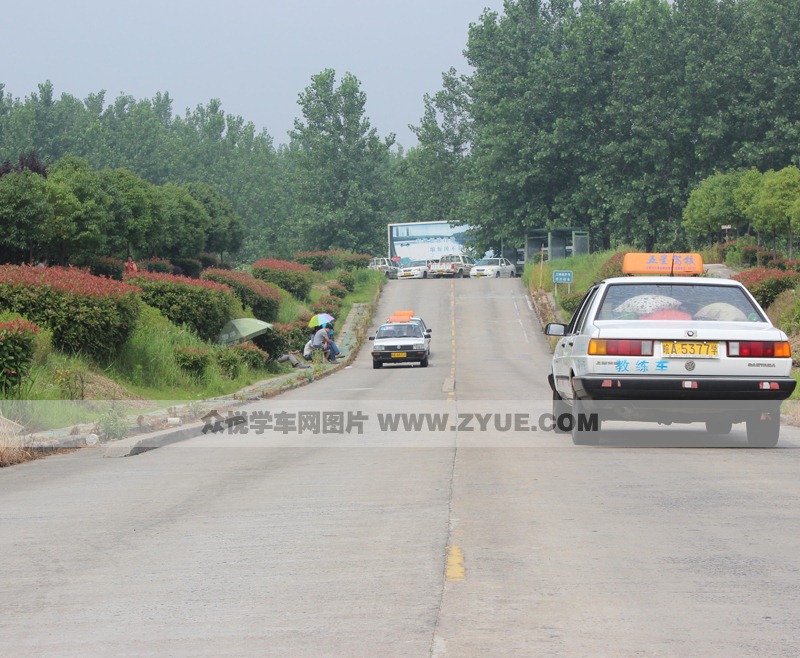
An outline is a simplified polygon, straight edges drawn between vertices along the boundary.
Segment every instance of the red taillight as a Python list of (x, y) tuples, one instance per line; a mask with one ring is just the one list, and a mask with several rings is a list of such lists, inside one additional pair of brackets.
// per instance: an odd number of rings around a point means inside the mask
[(629, 356), (653, 356), (653, 340), (619, 339), (591, 339), (588, 348), (588, 355)]
[(756, 358), (789, 358), (791, 355), (791, 350), (788, 342), (756, 341), (728, 341), (728, 357)]

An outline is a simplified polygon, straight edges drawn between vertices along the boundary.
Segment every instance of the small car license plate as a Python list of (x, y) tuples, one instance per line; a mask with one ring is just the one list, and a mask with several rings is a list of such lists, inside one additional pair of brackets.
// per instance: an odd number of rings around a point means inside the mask
[(392, 352), (391, 354), (391, 358), (403, 358), (407, 357), (407, 353), (405, 352)]
[(679, 358), (719, 358), (718, 342), (701, 342), (679, 341), (666, 342), (662, 340), (662, 353), (664, 357)]

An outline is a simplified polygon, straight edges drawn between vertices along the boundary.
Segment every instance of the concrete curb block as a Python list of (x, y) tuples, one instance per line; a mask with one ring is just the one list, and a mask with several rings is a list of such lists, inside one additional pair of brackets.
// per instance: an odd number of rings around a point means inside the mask
[(108, 445), (103, 456), (112, 458), (132, 456), (201, 435), (206, 423), (193, 423), (177, 429), (162, 430), (148, 435), (123, 439)]

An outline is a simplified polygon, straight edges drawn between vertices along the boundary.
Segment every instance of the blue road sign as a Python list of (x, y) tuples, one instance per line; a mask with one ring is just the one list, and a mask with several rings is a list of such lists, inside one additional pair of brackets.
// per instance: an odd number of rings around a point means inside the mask
[(573, 281), (573, 271), (567, 270), (554, 270), (553, 273), (553, 283), (571, 284)]

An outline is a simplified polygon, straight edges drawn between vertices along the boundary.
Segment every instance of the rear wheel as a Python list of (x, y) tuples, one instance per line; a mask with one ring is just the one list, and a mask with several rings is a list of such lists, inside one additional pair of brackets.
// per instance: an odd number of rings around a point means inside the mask
[(454, 277), (457, 278), (462, 278), (463, 276), (463, 270), (459, 269), (455, 274)]
[(515, 270), (514, 272), (513, 269), (510, 273), (510, 278), (515, 278), (516, 276)]
[(598, 445), (600, 441), (600, 434), (601, 426), (599, 418), (597, 421), (596, 429), (590, 429), (588, 430), (583, 428), (584, 422), (590, 419), (584, 417), (584, 411), (577, 401), (572, 411), (572, 440), (574, 445)]
[(778, 443), (780, 431), (780, 408), (778, 406), (768, 411), (754, 414), (746, 420), (747, 440), (750, 447), (767, 448), (775, 447)]
[[(553, 423), (553, 432), (559, 434), (568, 434), (567, 421), (569, 411), (569, 407), (557, 392), (553, 390), (552, 414), (554, 418)], [(559, 419), (563, 417), (565, 422), (559, 423)]]
[(705, 423), (707, 431), (712, 434), (722, 435), (726, 435), (730, 433), (732, 428), (732, 422), (722, 419), (712, 419), (714, 420), (709, 420)]
[(373, 369), (379, 369), (383, 366), (382, 362), (373, 360)]

